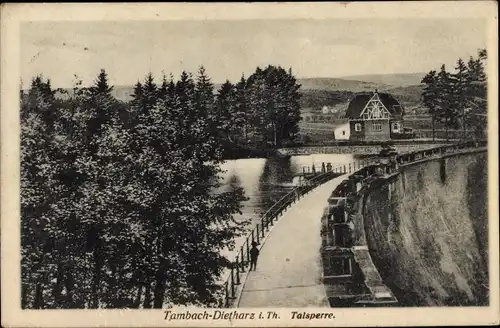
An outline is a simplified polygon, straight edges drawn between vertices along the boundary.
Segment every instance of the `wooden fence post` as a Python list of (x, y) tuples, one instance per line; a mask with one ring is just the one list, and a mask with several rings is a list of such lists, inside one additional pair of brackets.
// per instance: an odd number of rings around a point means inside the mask
[(229, 297), (228, 282), (226, 282), (225, 285), (225, 306), (226, 308), (229, 307)]
[(235, 291), (234, 274), (234, 270), (235, 269), (231, 268), (231, 298), (234, 299), (235, 297)]
[(240, 268), (239, 261), (239, 257), (237, 254), (236, 258), (235, 263), (236, 261), (236, 283), (234, 284), (239, 285), (240, 283)]
[(258, 245), (260, 245), (259, 230), (259, 224), (257, 224), (256, 227), (256, 241)]
[(245, 271), (245, 264), (244, 247), (242, 246), (240, 247), (241, 259), (241, 272), (244, 273)]
[[(250, 263), (250, 249), (249, 240), (247, 236), (246, 244), (247, 258), (247, 265), (251, 264)], [(253, 237), (253, 234), (252, 235)]]

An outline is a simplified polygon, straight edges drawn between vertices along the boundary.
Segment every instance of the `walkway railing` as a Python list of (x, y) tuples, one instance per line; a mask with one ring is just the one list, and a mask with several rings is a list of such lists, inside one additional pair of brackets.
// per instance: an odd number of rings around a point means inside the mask
[(237, 286), (241, 284), (241, 274), (245, 273), (248, 269), (250, 264), (250, 251), (252, 243), (254, 242), (260, 245), (262, 240), (265, 238), (270, 229), (274, 224), (292, 204), (317, 187), (332, 179), (341, 175), (351, 173), (360, 168), (364, 165), (368, 165), (371, 161), (360, 161), (341, 165), (324, 172), (320, 172), (315, 176), (305, 181), (305, 183), (294, 188), (275, 203), (262, 215), (261, 220), (249, 233), (238, 251), (230, 269), (230, 272), (223, 286), (223, 298), (220, 302), (220, 307), (230, 307), (232, 303), (236, 298), (236, 292)]
[(487, 141), (482, 140), (480, 141), (470, 141), (437, 147), (432, 148), (418, 151), (406, 154), (402, 154), (397, 156), (397, 161), (400, 165), (409, 163), (421, 160), (426, 158), (433, 157), (437, 155), (443, 155), (443, 154), (456, 152), (460, 150), (472, 148), (476, 148), (487, 147)]
[[(322, 184), (336, 177), (346, 174), (351, 174), (351, 179), (356, 180), (366, 178), (370, 173), (373, 164), (378, 163), (378, 158), (372, 158), (351, 163), (340, 165), (327, 172), (321, 173), (307, 181), (306, 185), (300, 185), (292, 190), (280, 199), (267, 210), (263, 215), (260, 222), (251, 230), (243, 244), (240, 248), (231, 266), (230, 273), (225, 281), (224, 285), (223, 298), (220, 302), (220, 307), (230, 307), (232, 303), (236, 298), (236, 292), (237, 286), (241, 284), (241, 274), (248, 270), (250, 263), (250, 249), (253, 242), (255, 242), (259, 245), (266, 236), (269, 230), (283, 213), (289, 207), (303, 196)], [(402, 165), (429, 157), (455, 152), (462, 149), (484, 147), (487, 145), (486, 141), (472, 141), (458, 144), (442, 146), (400, 155), (396, 157), (397, 162)]]

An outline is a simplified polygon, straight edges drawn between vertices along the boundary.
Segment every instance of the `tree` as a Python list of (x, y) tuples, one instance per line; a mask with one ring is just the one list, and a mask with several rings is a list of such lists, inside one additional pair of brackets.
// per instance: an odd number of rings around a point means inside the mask
[(162, 78), (162, 82), (159, 88), (158, 89), (158, 96), (159, 100), (165, 100), (168, 95), (168, 90), (169, 82), (165, 74), (163, 74)]
[(435, 120), (438, 108), (437, 102), (439, 91), (437, 88), (437, 78), (436, 71), (432, 70), (422, 79), (421, 83), (427, 84), (425, 85), (422, 95), (424, 104), (427, 108), (432, 117), (432, 134), (433, 142), (435, 139)]
[(235, 114), (236, 116), (235, 121), (237, 121), (237, 126), (242, 130), (242, 134), (245, 141), (247, 141), (248, 136), (249, 124), (251, 120), (251, 116), (249, 112), (248, 101), (247, 89), (245, 76), (243, 74), (241, 78), (234, 88), (235, 90)]
[(264, 138), (267, 125), (265, 109), (266, 109), (266, 100), (264, 96), (265, 82), (265, 78), (263, 70), (258, 66), (255, 73), (250, 76), (247, 81), (248, 113), (249, 120), (248, 122), (251, 128), (251, 132), (254, 145), (255, 146), (257, 139)]
[(470, 78), (467, 66), (460, 57), (455, 68), (455, 73), (451, 77), (452, 87), (452, 91), (454, 96), (456, 109), (462, 112), (460, 115), (463, 132), (463, 138), (466, 139), (466, 107), (468, 106), (467, 101), (467, 95), (469, 91), (470, 82)]
[(437, 88), (439, 91), (439, 95), (437, 99), (437, 107), (439, 110), (437, 114), (437, 119), (444, 123), (446, 132), (445, 131), (447, 141), (449, 137), (448, 133), (449, 127), (456, 125), (456, 119), (458, 115), (456, 105), (455, 93), (453, 89), (452, 80), (450, 74), (446, 70), (445, 65), (442, 65), (440, 70), (437, 76)]
[[(152, 230), (149, 234), (156, 246), (151, 252), (151, 258), (159, 261), (154, 269), (155, 285), (154, 307), (161, 307), (165, 301), (169, 303), (213, 304), (216, 300), (218, 287), (215, 283), (223, 268), (228, 265), (228, 260), (220, 255), (220, 249), (231, 244), (240, 227), (232, 219), (232, 214), (238, 212), (243, 195), (241, 189), (231, 193), (213, 195), (212, 190), (218, 186), (222, 150), (216, 138), (208, 128), (208, 123), (203, 113), (210, 113), (213, 102), (210, 98), (210, 83), (201, 71), (196, 84), (188, 73), (183, 72), (175, 87), (175, 95), (173, 103), (161, 102), (151, 114), (148, 125), (156, 132), (141, 136), (138, 140), (151, 139), (141, 147), (148, 155), (147, 164), (150, 170), (157, 173), (143, 186), (154, 192), (156, 201), (147, 207), (155, 209), (151, 216), (157, 218), (151, 223)], [(212, 124), (221, 124), (212, 120)], [(166, 293), (161, 292), (165, 288)]]
[(93, 95), (109, 95), (113, 89), (113, 87), (109, 85), (108, 76), (104, 69), (101, 69), (101, 70), (97, 78), (94, 82), (94, 85), (89, 88), (89, 92)]
[(234, 142), (233, 135), (238, 126), (235, 118), (236, 112), (236, 93), (233, 85), (227, 79), (224, 84), (222, 84), (217, 93), (216, 98), (216, 106), (215, 104), (217, 121), (220, 123), (218, 129), (220, 131), (224, 134), (224, 138), (228, 139), (230, 142)]
[(216, 132), (212, 129), (217, 129), (216, 119), (214, 116), (214, 88), (212, 83), (204, 67), (200, 66), (197, 74), (194, 93), (195, 97), (195, 109), (198, 115), (202, 118), (207, 119), (209, 123), (207, 126), (212, 133)]
[(457, 125), (457, 118), (460, 118), (463, 131), (463, 138), (466, 138), (468, 125), (473, 127), (477, 137), (481, 137), (486, 129), (487, 119), (487, 87), (485, 69), (487, 54), (485, 49), (479, 49), (477, 58), (471, 57), (466, 65), (462, 59), (458, 59), (454, 74), (448, 73), (443, 64), (438, 74), (432, 70), (423, 78), (422, 83), (426, 84), (422, 96), (425, 105), (433, 116), (433, 139), (434, 137), (434, 124), (435, 118), (439, 121), (444, 123), (446, 131), (446, 136), (448, 139), (448, 128)]
[(300, 108), (300, 100), (301, 96), (299, 92), (301, 85), (297, 83), (296, 79), (292, 73), (292, 69), (290, 68), (285, 80), (287, 82), (286, 89), (285, 98), (287, 102), (286, 106), (287, 110), (285, 115), (286, 121), (283, 137), (288, 140), (294, 141), (296, 137), (299, 132), (299, 126), (298, 124), (302, 119)]
[(469, 117), (470, 123), (474, 128), (477, 137), (483, 136), (484, 132), (487, 128), (487, 77), (485, 72), (485, 68), (487, 57), (486, 50), (485, 49), (478, 51), (478, 58), (474, 59), (472, 56), (467, 63), (470, 82), (470, 88), (469, 86), (467, 101), (470, 106), (470, 110)]
[(53, 238), (50, 215), (50, 204), (57, 199), (53, 182), (57, 180), (57, 168), (51, 157), (55, 154), (51, 151), (55, 135), (54, 128), (55, 114), (53, 104), (54, 99), (49, 81), (44, 82), (40, 75), (32, 80), (30, 88), (25, 96), (21, 98), (21, 221), (21, 247), (22, 308), (45, 308), (44, 299), (44, 291), (50, 289), (50, 273), (45, 262), (50, 262), (50, 248)]
[(263, 70), (258, 67), (255, 73), (250, 76), (247, 82), (248, 98), (249, 107), (252, 114), (250, 124), (253, 125), (266, 142), (271, 142), (275, 147), (280, 145), (283, 141), (290, 140), (292, 142), (298, 132), (298, 123), (301, 119), (299, 102), (300, 96), (298, 92), (300, 87), (291, 73), (291, 68), (288, 73), (283, 68), (270, 65)]

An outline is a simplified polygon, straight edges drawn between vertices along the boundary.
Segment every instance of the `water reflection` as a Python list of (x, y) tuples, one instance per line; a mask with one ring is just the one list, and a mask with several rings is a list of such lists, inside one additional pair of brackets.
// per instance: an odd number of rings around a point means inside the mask
[[(321, 171), (322, 163), (331, 163), (333, 168), (355, 162), (361, 159), (359, 156), (347, 154), (311, 154), (313, 155), (277, 157), (272, 157), (265, 159), (247, 159), (229, 160), (222, 165), (222, 169), (226, 172), (223, 175), (223, 191), (229, 191), (241, 187), (245, 192), (245, 196), (250, 198), (243, 203), (242, 214), (236, 216), (236, 220), (250, 219), (251, 223), (248, 227), (249, 231), (260, 221), (262, 214), (266, 211), (278, 200), (294, 188), (294, 176), (302, 173), (303, 167), (310, 167), (314, 164), (317, 171)], [(244, 237), (236, 241), (236, 246), (238, 247), (243, 243)]]

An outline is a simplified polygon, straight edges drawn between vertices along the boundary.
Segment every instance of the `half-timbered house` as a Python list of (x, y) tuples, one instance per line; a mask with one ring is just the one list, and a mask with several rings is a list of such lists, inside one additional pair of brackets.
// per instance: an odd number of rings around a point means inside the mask
[(350, 140), (387, 140), (394, 139), (403, 134), (403, 122), (404, 108), (393, 96), (387, 93), (380, 93), (377, 91), (370, 93), (361, 93), (356, 95), (350, 102), (345, 117), (349, 119)]

